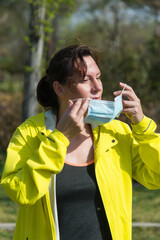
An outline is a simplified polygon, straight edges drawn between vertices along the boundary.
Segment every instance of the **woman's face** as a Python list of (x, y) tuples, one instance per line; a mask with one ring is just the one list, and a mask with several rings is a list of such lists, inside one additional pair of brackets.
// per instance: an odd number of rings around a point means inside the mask
[(72, 100), (78, 98), (84, 98), (101, 99), (103, 88), (102, 83), (100, 79), (101, 73), (97, 65), (94, 60), (91, 56), (87, 56), (83, 58), (86, 64), (87, 68), (86, 74), (84, 78), (85, 79), (81, 79), (77, 73), (71, 78), (73, 79), (70, 85), (68, 84), (63, 86), (63, 92), (65, 100), (67, 101), (70, 99)]

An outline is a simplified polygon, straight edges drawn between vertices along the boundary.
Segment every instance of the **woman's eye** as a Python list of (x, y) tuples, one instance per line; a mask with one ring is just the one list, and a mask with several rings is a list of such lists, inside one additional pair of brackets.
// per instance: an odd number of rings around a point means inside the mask
[(80, 82), (84, 83), (82, 82), (87, 82), (88, 80), (89, 79), (84, 79)]

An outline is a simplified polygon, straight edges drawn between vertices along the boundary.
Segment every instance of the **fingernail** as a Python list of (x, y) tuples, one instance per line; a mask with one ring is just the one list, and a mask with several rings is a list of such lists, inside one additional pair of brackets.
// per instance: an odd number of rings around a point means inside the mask
[(70, 107), (73, 103), (73, 101), (71, 100), (69, 100), (69, 105)]

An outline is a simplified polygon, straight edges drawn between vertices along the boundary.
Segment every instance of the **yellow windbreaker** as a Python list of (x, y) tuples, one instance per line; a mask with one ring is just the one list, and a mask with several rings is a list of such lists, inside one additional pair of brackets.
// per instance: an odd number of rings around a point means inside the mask
[[(8, 149), (7, 158), (2, 177), (1, 184), (11, 199), (20, 205), (14, 236), (14, 240), (60, 240), (58, 229), (54, 180), (56, 175), (63, 169), (64, 161), (69, 141), (62, 133), (55, 129), (56, 118), (47, 112), (39, 114), (27, 120), (20, 126), (16, 130), (10, 142)], [(95, 171), (98, 184), (112, 234), (113, 240), (131, 240), (132, 218), (132, 177), (149, 189), (156, 189), (160, 188), (160, 138), (158, 134), (154, 133), (156, 125), (152, 120), (144, 116), (143, 120), (138, 124), (132, 126), (132, 132), (128, 125), (118, 120), (114, 120), (104, 125), (93, 127), (93, 131), (95, 152)]]

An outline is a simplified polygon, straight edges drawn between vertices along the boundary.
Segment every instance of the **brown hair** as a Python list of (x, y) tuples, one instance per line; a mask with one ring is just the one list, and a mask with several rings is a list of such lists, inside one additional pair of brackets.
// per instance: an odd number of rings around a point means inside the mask
[(56, 113), (58, 112), (59, 108), (58, 98), (53, 88), (53, 83), (54, 81), (58, 81), (59, 83), (64, 84), (69, 83), (68, 78), (73, 76), (74, 72), (78, 73), (81, 78), (85, 76), (86, 72), (86, 65), (83, 59), (84, 56), (89, 56), (93, 57), (96, 62), (98, 61), (98, 57), (97, 52), (93, 49), (87, 46), (83, 45), (72, 45), (58, 51), (51, 60), (48, 67), (46, 71), (46, 75), (39, 81), (37, 88), (37, 99), (38, 101), (45, 109), (50, 108)]

